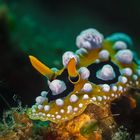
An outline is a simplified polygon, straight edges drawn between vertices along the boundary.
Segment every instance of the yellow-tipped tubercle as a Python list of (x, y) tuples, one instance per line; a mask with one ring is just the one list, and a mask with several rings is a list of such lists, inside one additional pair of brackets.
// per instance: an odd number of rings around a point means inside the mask
[(54, 74), (54, 73), (51, 69), (41, 62), (35, 57), (30, 55), (30, 57), (29, 55), (30, 61), (33, 67), (43, 75), (49, 78), (50, 79)]

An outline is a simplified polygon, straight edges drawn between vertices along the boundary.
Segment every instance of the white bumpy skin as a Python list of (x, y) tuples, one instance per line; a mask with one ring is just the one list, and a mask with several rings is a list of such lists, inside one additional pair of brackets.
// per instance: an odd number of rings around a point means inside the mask
[(125, 42), (121, 41), (119, 41), (115, 42), (115, 44), (113, 46), (114, 49), (116, 50), (120, 50), (127, 49), (127, 44)]
[(68, 63), (70, 60), (70, 59), (74, 58), (77, 64), (79, 62), (79, 58), (78, 55), (77, 55), (74, 53), (70, 51), (68, 51), (64, 53), (62, 57), (63, 65), (65, 67), (66, 67)]
[(57, 95), (61, 93), (66, 90), (66, 86), (64, 82), (60, 80), (57, 79), (53, 80), (53, 81), (49, 83), (49, 87), (51, 90), (53, 95)]
[(78, 71), (80, 75), (81, 79), (86, 80), (84, 79), (88, 79), (90, 75), (90, 71), (85, 67), (81, 67)]
[(81, 91), (86, 92), (91, 92), (93, 89), (91, 84), (89, 83), (85, 83), (82, 89), (81, 90)]
[(101, 70), (98, 71), (96, 75), (99, 79), (107, 81), (107, 80), (111, 80), (115, 78), (115, 73), (112, 67), (113, 66), (106, 64), (108, 65), (104, 65)]
[(110, 55), (108, 51), (107, 50), (104, 50), (100, 51), (99, 55), (99, 59), (103, 61), (107, 61), (108, 60)]
[(121, 50), (117, 52), (116, 57), (116, 59), (120, 62), (124, 64), (128, 64), (132, 63), (133, 58), (133, 54), (131, 50), (127, 49), (123, 50)]
[(80, 33), (81, 34), (77, 36), (76, 40), (76, 44), (78, 48), (84, 48), (88, 50), (99, 48), (101, 48), (101, 45), (103, 41), (103, 37), (104, 38), (102, 34), (97, 31), (96, 29), (91, 28), (86, 30), (85, 30)]

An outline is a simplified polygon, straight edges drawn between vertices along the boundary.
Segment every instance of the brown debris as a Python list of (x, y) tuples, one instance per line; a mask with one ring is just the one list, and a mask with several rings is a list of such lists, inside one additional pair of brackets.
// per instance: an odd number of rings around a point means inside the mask
[[(85, 112), (71, 120), (60, 124), (56, 124), (52, 123), (50, 124), (50, 128), (48, 134), (48, 136), (51, 135), (55, 136), (55, 140), (91, 140), (104, 140), (102, 139), (110, 140), (112, 135), (116, 129), (116, 125), (110, 111), (109, 107), (105, 106), (106, 107), (102, 107), (91, 104), (92, 105), (89, 105), (85, 111)], [(88, 123), (92, 122), (93, 120), (98, 122), (98, 126), (97, 130), (93, 131), (90, 131), (92, 132), (88, 134), (83, 136), (80, 132), (80, 129), (85, 125)], [(51, 140), (50, 138), (49, 140)]]
[[(24, 114), (20, 114), (17, 112), (12, 112), (14, 113), (10, 115), (13, 115), (13, 121), (15, 122), (11, 122), (14, 124), (12, 126), (8, 126), (8, 124), (7, 124), (5, 129), (7, 129), (7, 132), (1, 136), (0, 135), (0, 140), (27, 140), (28, 138), (32, 133), (32, 126), (33, 126), (32, 122), (24, 112)], [(6, 124), (6, 121), (5, 122)]]

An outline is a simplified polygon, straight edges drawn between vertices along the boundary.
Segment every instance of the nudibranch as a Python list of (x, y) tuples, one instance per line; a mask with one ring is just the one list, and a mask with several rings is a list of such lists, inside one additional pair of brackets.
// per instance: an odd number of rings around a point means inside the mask
[(126, 94), (130, 87), (140, 87), (140, 68), (135, 60), (133, 52), (130, 50), (133, 44), (129, 36), (125, 34), (121, 33), (117, 33), (110, 36), (104, 39), (103, 35), (95, 29), (91, 28), (81, 32), (76, 39), (76, 45), (79, 49), (75, 52), (68, 51), (64, 53), (62, 57), (63, 69), (59, 70), (55, 68), (50, 68), (45, 65), (33, 56), (29, 56), (32, 66), (47, 78), (49, 87), (48, 91), (42, 91), (40, 96), (36, 97), (36, 103), (28, 110), (28, 114), (31, 119), (35, 120), (50, 121), (56, 123), (60, 123), (72, 119), (76, 116), (80, 115), (86, 108), (90, 104), (95, 104), (101, 106), (108, 104), (113, 100), (119, 97), (124, 94)]

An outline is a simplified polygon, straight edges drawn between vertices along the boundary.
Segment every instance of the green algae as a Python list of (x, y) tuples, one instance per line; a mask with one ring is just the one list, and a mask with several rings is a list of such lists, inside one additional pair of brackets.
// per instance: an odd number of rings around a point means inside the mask
[(83, 125), (80, 130), (81, 135), (86, 136), (92, 134), (93, 132), (98, 130), (98, 122), (96, 120), (92, 120), (88, 122)]

